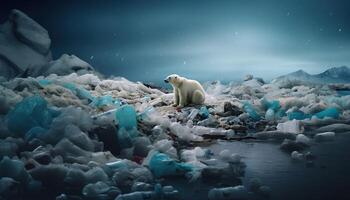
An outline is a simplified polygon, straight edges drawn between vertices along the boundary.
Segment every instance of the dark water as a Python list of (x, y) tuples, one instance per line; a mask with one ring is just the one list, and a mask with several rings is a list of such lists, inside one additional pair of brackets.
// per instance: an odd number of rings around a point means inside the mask
[(350, 95), (350, 90), (337, 90), (337, 93), (341, 96), (343, 96)]
[[(271, 194), (270, 199), (279, 200), (307, 200), (350, 199), (350, 133), (343, 133), (337, 135), (335, 140), (331, 142), (317, 143), (311, 146), (308, 150), (313, 152), (316, 157), (313, 167), (307, 166), (305, 162), (300, 162), (292, 161), (289, 154), (284, 152), (279, 149), (279, 143), (273, 143), (228, 142), (219, 142), (208, 147), (214, 152), (218, 154), (221, 150), (226, 149), (239, 154), (244, 157), (243, 161), (247, 164), (245, 176), (242, 179), (243, 185), (248, 186), (248, 183), (251, 178), (259, 178), (263, 184), (271, 188)], [(214, 186), (204, 183), (188, 183), (181, 180), (176, 187), (180, 187), (181, 193), (183, 199), (207, 199), (207, 191)]]

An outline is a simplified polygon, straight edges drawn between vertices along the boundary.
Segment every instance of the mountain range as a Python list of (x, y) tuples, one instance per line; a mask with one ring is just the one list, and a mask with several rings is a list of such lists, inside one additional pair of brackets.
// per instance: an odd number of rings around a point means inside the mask
[(341, 83), (350, 83), (350, 68), (346, 66), (343, 66), (339, 67), (332, 67), (321, 73), (312, 75), (302, 70), (300, 70), (278, 77), (271, 82), (273, 83), (297, 82), (308, 83), (320, 84)]

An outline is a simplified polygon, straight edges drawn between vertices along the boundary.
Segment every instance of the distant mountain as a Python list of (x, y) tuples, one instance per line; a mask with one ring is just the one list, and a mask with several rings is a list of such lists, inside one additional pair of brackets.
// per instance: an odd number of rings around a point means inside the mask
[(297, 83), (295, 82), (304, 83), (320, 84), (339, 83), (350, 83), (350, 68), (346, 66), (343, 66), (339, 67), (334, 67), (327, 70), (319, 74), (312, 75), (302, 70), (300, 70), (293, 72), (289, 74), (278, 77), (271, 82), (277, 84), (282, 84), (284, 85), (288, 83)]

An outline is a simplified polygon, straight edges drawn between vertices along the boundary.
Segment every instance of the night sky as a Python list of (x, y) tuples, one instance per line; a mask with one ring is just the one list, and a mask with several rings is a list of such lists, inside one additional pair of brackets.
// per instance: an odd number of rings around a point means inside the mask
[(24, 0), (22, 1), (1, 1), (0, 12), (1, 23), (5, 21), (11, 9), (16, 8), (21, 10), (41, 24), (49, 31), (52, 41), (52, 51), (55, 59), (64, 53), (74, 54), (93, 65), (99, 71), (108, 75), (123, 76), (131, 80), (150, 81), (156, 82), (163, 79), (168, 74), (174, 73), (201, 80), (238, 80), (248, 73), (268, 79), (287, 73), (302, 69), (310, 73), (318, 73), (328, 68), (345, 65), (350, 66), (350, 2), (345, 0), (292, 0), (288, 1), (280, 0), (267, 0), (197, 1), (155, 1), (151, 0), (137, 1), (85, 1), (52, 1), (44, 2)]

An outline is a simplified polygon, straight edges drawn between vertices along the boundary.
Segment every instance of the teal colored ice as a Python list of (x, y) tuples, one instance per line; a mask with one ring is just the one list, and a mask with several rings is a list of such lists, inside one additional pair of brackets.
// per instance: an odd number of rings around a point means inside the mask
[(312, 115), (310, 114), (305, 114), (304, 112), (297, 110), (299, 111), (293, 111), (295, 112), (288, 113), (288, 119), (291, 120), (295, 119), (298, 120), (302, 120), (307, 119), (312, 117)]
[(47, 101), (42, 97), (38, 95), (33, 95), (35, 96), (28, 97), (16, 105), (14, 109), (7, 115), (7, 121), (8, 129), (16, 134), (21, 136), (23, 135), (32, 128), (35, 127), (49, 128), (53, 118), (57, 116), (57, 112), (52, 111), (54, 110), (49, 109), (47, 105)]
[(243, 108), (249, 115), (253, 120), (257, 121), (261, 119), (261, 117), (257, 112), (255, 108), (248, 102), (245, 102), (243, 106)]
[(137, 137), (138, 134), (137, 129), (137, 125), (136, 112), (133, 106), (129, 105), (124, 105), (117, 109), (117, 110), (115, 114), (118, 125), (119, 128), (117, 133), (119, 144), (121, 148), (127, 148), (132, 146), (132, 142), (133, 138)]
[(90, 101), (94, 101), (95, 97), (93, 97), (89, 91), (81, 87), (76, 87), (76, 85), (72, 83), (66, 82), (62, 84), (62, 86), (70, 90), (75, 94), (76, 94), (78, 98), (82, 99), (86, 99)]
[(269, 101), (265, 98), (264, 97), (261, 101), (261, 103), (263, 106), (265, 110), (271, 109), (275, 112), (279, 110), (281, 107), (280, 102), (276, 100)]
[(136, 116), (136, 112), (133, 106), (129, 105), (123, 105), (117, 110), (115, 114), (117, 122), (118, 122), (119, 128), (123, 128), (128, 131), (134, 129), (132, 128), (136, 128), (137, 124)]
[(315, 114), (316, 117), (322, 119), (326, 117), (333, 118), (333, 119), (337, 119), (339, 116), (339, 112), (337, 108), (331, 107), (332, 108), (328, 108), (320, 112)]

